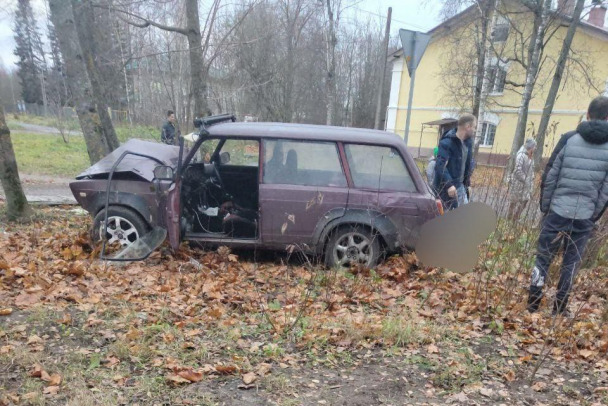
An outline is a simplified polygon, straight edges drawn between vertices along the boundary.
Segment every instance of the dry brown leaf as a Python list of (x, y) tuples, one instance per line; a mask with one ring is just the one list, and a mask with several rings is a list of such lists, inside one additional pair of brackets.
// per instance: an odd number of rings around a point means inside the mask
[(49, 386), (57, 386), (61, 383), (62, 379), (60, 375), (58, 373), (54, 373), (50, 375), (50, 379), (48, 380), (49, 384)]
[(191, 382), (198, 382), (202, 380), (203, 378), (203, 373), (199, 371), (195, 371), (191, 368), (187, 368), (182, 370), (176, 373), (181, 377), (184, 378)]
[(579, 351), (579, 356), (580, 354), (583, 358), (587, 359), (595, 356), (599, 354), (597, 353), (599, 352), (586, 349), (584, 349)]
[(11, 352), (14, 348), (12, 345), (5, 345), (0, 347), (0, 354), (7, 354)]
[(116, 365), (120, 362), (120, 359), (114, 356), (109, 356), (102, 362), (104, 363), (106, 367), (110, 368)]
[(39, 364), (35, 364), (29, 374), (32, 377), (41, 377), (41, 375), (43, 371), (42, 366)]
[(546, 383), (541, 381), (538, 381), (532, 385), (531, 388), (535, 391), (540, 392), (544, 391), (547, 387), (547, 385)]
[(0, 308), (0, 316), (6, 316), (12, 314), (13, 311), (12, 308)]
[(593, 392), (597, 394), (598, 393), (608, 393), (608, 387), (596, 387)]
[(44, 388), (43, 393), (49, 395), (55, 395), (57, 394), (59, 390), (59, 386), (48, 386)]
[(228, 375), (234, 374), (236, 373), (238, 369), (236, 366), (232, 365), (225, 366), (223, 365), (218, 365), (214, 367), (216, 371), (221, 374)]
[(72, 323), (72, 317), (70, 313), (65, 313), (61, 319), (57, 320), (57, 322), (66, 325), (71, 325)]
[(256, 373), (252, 372), (248, 372), (248, 373), (242, 375), (242, 379), (245, 385), (247, 385), (251, 384), (257, 380), (257, 376)]
[(503, 376), (508, 382), (512, 382), (515, 380), (516, 376), (515, 372), (513, 370), (509, 370), (508, 372), (503, 375)]
[(191, 381), (176, 374), (172, 374), (168, 376), (167, 375), (167, 379), (170, 383), (175, 384), (187, 384), (191, 383)]
[(266, 363), (262, 363), (258, 365), (255, 372), (258, 376), (263, 377), (270, 372), (271, 368), (272, 368), (271, 364)]
[(439, 353), (439, 351), (438, 347), (434, 344), (431, 344), (427, 346), (427, 352), (432, 354), (435, 353)]
[(49, 382), (51, 381), (51, 377), (44, 369), (43, 371), (42, 369), (40, 378), (44, 381)]

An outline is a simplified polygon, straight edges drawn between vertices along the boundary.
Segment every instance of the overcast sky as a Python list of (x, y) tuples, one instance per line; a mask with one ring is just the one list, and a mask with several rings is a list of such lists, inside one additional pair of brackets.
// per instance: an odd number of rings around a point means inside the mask
[[(439, 10), (441, 6), (441, 0), (360, 0), (352, 2), (356, 4), (347, 12), (347, 18), (356, 14), (361, 18), (368, 17), (385, 21), (388, 7), (392, 7), (392, 19), (391, 32), (394, 37), (400, 28), (404, 28), (426, 32), (439, 23)], [(7, 66), (13, 69), (16, 58), (13, 54), (14, 45), (12, 28), (13, 24), (12, 12), (16, 0), (0, 0), (0, 60)], [(39, 22), (43, 20), (45, 10), (43, 0), (32, 0)]]

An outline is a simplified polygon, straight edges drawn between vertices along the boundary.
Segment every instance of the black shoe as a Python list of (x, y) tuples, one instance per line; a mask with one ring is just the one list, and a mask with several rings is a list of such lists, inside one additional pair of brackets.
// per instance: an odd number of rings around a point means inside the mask
[(560, 299), (557, 296), (553, 304), (553, 308), (552, 315), (555, 316), (560, 315), (564, 317), (571, 318), (572, 318), (572, 314), (568, 311), (567, 306), (569, 298), (568, 296), (565, 297)]
[(533, 313), (537, 312), (539, 308), (543, 295), (542, 292), (542, 287), (531, 286), (529, 292), (527, 308), (528, 312)]

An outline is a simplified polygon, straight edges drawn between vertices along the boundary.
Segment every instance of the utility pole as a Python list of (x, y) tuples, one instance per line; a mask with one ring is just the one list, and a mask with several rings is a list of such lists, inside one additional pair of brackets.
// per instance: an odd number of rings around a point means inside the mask
[(13, 84), (13, 80), (14, 76), (12, 72), (11, 72), (9, 76), (10, 80), (9, 79), (10, 85), (12, 98), (13, 104), (14, 109), (15, 107), (17, 114), (19, 111), (19, 106), (17, 106), (17, 102), (16, 102)]
[(380, 80), (379, 85), (377, 102), (374, 129), (380, 129), (380, 118), (382, 107), (382, 98), (384, 90), (385, 77), (386, 73), (386, 66), (388, 55), (388, 47), (390, 35), (390, 29), (392, 13), (392, 7), (388, 7), (388, 12), (385, 33), (383, 44), (383, 59), (381, 64), (382, 68), (380, 76)]
[(47, 113), (47, 100), (46, 93), (44, 76), (44, 72), (41, 72), (40, 75), (41, 86), (42, 92), (43, 102), (44, 114), (45, 118), (48, 114)]

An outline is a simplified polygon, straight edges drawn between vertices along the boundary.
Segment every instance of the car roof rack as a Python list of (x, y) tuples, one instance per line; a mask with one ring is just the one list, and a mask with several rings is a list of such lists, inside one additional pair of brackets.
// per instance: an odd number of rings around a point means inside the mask
[(194, 127), (199, 128), (201, 131), (213, 125), (228, 121), (235, 122), (236, 118), (234, 114), (229, 114), (228, 113), (224, 114), (214, 115), (202, 118), (194, 118)]

